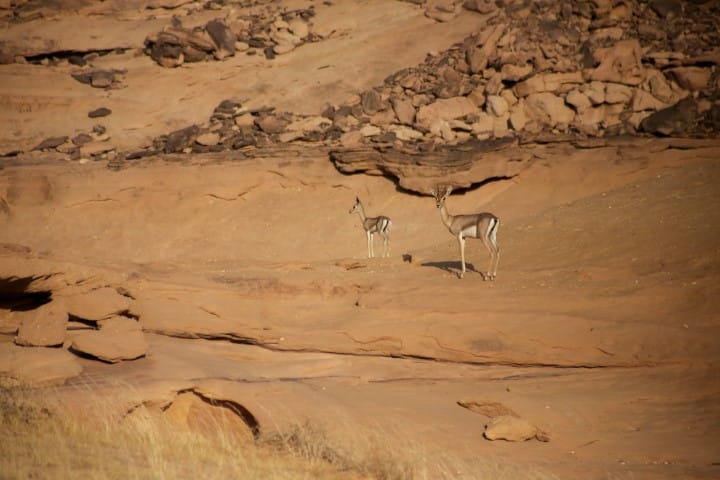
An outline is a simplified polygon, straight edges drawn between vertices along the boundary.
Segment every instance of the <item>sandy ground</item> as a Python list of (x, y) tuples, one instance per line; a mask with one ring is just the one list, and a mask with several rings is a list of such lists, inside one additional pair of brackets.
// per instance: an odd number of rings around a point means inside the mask
[[(102, 162), (83, 164), (52, 161), (41, 156), (6, 161), (0, 171), (0, 188), (16, 192), (9, 216), (0, 216), (2, 276), (47, 275), (62, 295), (99, 286), (121, 287), (131, 295), (151, 348), (144, 359), (112, 365), (82, 358), (83, 374), (67, 385), (95, 385), (98, 391), (116, 392), (129, 383), (138, 399), (170, 398), (179, 390), (193, 388), (238, 401), (255, 415), (263, 428), (308, 418), (328, 426), (338, 437), (362, 429), (381, 433), (398, 446), (423, 448), (484, 465), (479, 472), (532, 472), (558, 478), (717, 478), (720, 474), (720, 337), (718, 316), (720, 268), (720, 143), (637, 138), (612, 141), (602, 148), (578, 149), (564, 143), (521, 147), (533, 154), (533, 165), (518, 176), (450, 197), (450, 213), (492, 211), (502, 219), (498, 240), (502, 251), (497, 282), (485, 282), (480, 275), (488, 258), (479, 241), (467, 241), (469, 273), (460, 280), (457, 242), (446, 231), (431, 197), (406, 194), (384, 177), (338, 174), (322, 148), (286, 148), (248, 158), (240, 153), (145, 159), (113, 172)], [(120, 146), (138, 146), (149, 137), (206, 117), (219, 101), (244, 91), (228, 92), (214, 68), (233, 71), (251, 60), (241, 59), (184, 68), (182, 84), (168, 94), (192, 99), (164, 111), (163, 87), (141, 84), (151, 98), (138, 113), (132, 85), (101, 100), (118, 112), (107, 125)], [(55, 84), (53, 75), (67, 75), (58, 68), (13, 65), (0, 68), (5, 103), (21, 94), (52, 99), (41, 109), (3, 117), (4, 148), (67, 132), (64, 116), (81, 130), (86, 111), (97, 101), (77, 84)], [(362, 85), (373, 85), (400, 66), (419, 61), (428, 48), (394, 43), (391, 54), (378, 57), (364, 75), (310, 81), (297, 65), (313, 70), (310, 54), (345, 69), (340, 60), (361, 65), (372, 55), (355, 49), (352, 58), (307, 51), (256, 76), (298, 71), (256, 101), (271, 100), (316, 111), (325, 98), (311, 91), (318, 82), (337, 101)], [(467, 401), (502, 404), (548, 433), (550, 442), (490, 442), (482, 437), (488, 417), (457, 405)], [(392, 217), (391, 257), (367, 259), (365, 237), (357, 216), (347, 213), (358, 195), (370, 214)], [(472, 26), (461, 14), (457, 30), (430, 35), (437, 26), (398, 1), (382, 6), (404, 12), (412, 33), (438, 47), (461, 39)], [(377, 17), (355, 14), (352, 19), (369, 27), (362, 35), (340, 37), (374, 51), (390, 40), (372, 36)], [(178, 71), (159, 71), (147, 58), (125, 54), (134, 74), (178, 75)], [(31, 83), (10, 81), (32, 69)], [(256, 94), (258, 85), (249, 82), (242, 87)]]

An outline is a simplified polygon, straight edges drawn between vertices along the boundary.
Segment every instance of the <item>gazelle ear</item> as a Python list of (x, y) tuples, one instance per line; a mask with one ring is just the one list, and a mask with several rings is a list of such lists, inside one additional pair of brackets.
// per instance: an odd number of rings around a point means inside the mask
[(359, 197), (356, 196), (356, 203), (360, 203), (360, 201)]
[(447, 186), (445, 195), (446, 199), (451, 193), (453, 188), (452, 185), (448, 185), (450, 186)]
[(436, 192), (434, 188), (432, 188), (431, 187), (430, 192), (433, 197), (437, 197), (437, 196)]

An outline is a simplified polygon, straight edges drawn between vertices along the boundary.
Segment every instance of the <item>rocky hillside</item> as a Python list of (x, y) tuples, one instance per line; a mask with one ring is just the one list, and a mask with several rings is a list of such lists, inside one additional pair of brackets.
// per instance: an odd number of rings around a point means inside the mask
[[(242, 99), (230, 98), (218, 104), (207, 121), (161, 135), (151, 143), (130, 151), (116, 152), (105, 133), (101, 118), (113, 113), (104, 107), (88, 113), (100, 122), (88, 133), (47, 138), (34, 149), (59, 151), (74, 160), (110, 158), (116, 168), (126, 161), (161, 153), (212, 152), (261, 148), (276, 144), (323, 145), (336, 151), (335, 159), (340, 167), (353, 172), (353, 160), (343, 155), (350, 149), (372, 149), (413, 155), (466, 144), (479, 145), (488, 139), (526, 142), (592, 138), (624, 134), (693, 137), (715, 136), (720, 128), (720, 80), (717, 69), (720, 58), (720, 8), (715, 1), (641, 0), (560, 2), (519, 0), (475, 1), (430, 0), (410, 2), (436, 22), (448, 22), (464, 11), (476, 14), (477, 31), (444, 51), (428, 52), (424, 62), (396, 71), (381, 84), (360, 92), (343, 104), (328, 104), (314, 115), (279, 110), (272, 105), (249, 108)], [(148, 36), (138, 54), (150, 56), (160, 68), (175, 68), (189, 62), (215, 62), (239, 55), (259, 56), (270, 63), (298, 48), (311, 48), (336, 34), (334, 30), (314, 28), (314, 5), (292, 8), (273, 1), (206, 1), (133, 2), (134, 6), (171, 8), (176, 12), (166, 25)], [(65, 62), (78, 66), (72, 77), (91, 87), (110, 90), (122, 84), (124, 71), (93, 68), (93, 60), (99, 53), (49, 51), (23, 57), (21, 45), (3, 42), (2, 62), (32, 62), (49, 65)], [(54, 2), (5, 2), (3, 14), (10, 25), (52, 15), (59, 6)], [(192, 15), (199, 10), (218, 13), (205, 22)]]

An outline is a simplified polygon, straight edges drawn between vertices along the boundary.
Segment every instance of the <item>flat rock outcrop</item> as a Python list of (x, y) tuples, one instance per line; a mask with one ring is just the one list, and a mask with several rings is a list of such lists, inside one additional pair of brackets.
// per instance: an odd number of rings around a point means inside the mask
[(55, 348), (27, 348), (9, 344), (0, 344), (0, 383), (9, 386), (19, 385), (24, 386), (43, 386), (63, 383), (67, 380), (77, 376), (82, 372), (82, 367), (75, 356), (66, 350)]
[(62, 301), (52, 301), (28, 312), (16, 312), (16, 315), (21, 314), (21, 322), (16, 336), (14, 340), (15, 344), (23, 346), (52, 347), (61, 346), (65, 341), (68, 319), (67, 309)]
[(148, 346), (141, 328), (138, 322), (131, 318), (118, 316), (102, 320), (99, 324), (99, 329), (95, 330), (81, 331), (74, 333), (71, 337), (71, 350), (109, 363), (115, 363), (127, 360), (133, 360), (145, 356)]

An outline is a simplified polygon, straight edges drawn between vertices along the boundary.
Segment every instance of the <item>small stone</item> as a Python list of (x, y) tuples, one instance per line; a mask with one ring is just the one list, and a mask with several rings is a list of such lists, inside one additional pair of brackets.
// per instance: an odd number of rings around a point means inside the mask
[(104, 117), (109, 115), (112, 113), (111, 109), (103, 107), (96, 109), (89, 112), (88, 115), (89, 118), (93, 118)]

